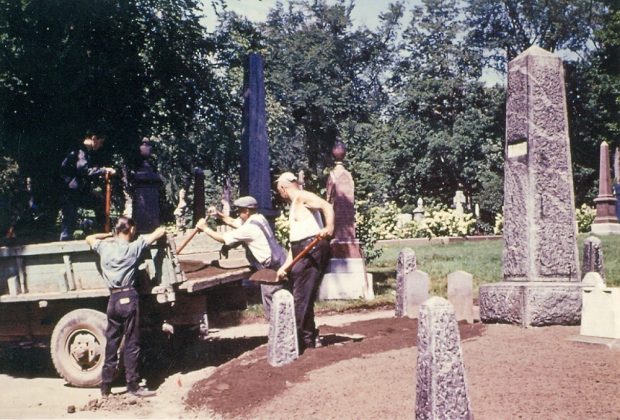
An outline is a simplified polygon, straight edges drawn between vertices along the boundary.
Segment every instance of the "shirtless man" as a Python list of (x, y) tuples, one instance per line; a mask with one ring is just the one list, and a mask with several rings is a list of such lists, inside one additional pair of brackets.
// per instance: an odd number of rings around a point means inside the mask
[(284, 278), (293, 259), (317, 236), (323, 238), (309, 253), (293, 266), (288, 276), (294, 299), (296, 323), (300, 348), (300, 353), (309, 348), (316, 348), (320, 343), (314, 317), (314, 304), (319, 286), (329, 261), (329, 243), (328, 239), (334, 232), (334, 212), (332, 206), (325, 200), (315, 194), (301, 189), (296, 177), (293, 173), (285, 172), (277, 179), (277, 188), (281, 197), (290, 203), (289, 223), (291, 248), (286, 262), (278, 271), (279, 278)]

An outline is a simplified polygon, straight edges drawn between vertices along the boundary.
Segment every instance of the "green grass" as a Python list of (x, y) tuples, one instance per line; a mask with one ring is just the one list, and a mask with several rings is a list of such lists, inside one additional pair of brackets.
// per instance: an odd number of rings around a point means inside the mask
[[(478, 287), (482, 284), (502, 281), (502, 258), (503, 240), (488, 240), (486, 241), (414, 246), (408, 246), (416, 253), (417, 268), (429, 274), (431, 282), (430, 294), (445, 297), (447, 296), (447, 274), (460, 270), (473, 274), (474, 279), (474, 298), (478, 293)], [(391, 245), (383, 247), (383, 254), (377, 259), (367, 266), (367, 271), (372, 274), (375, 296), (375, 300), (317, 301), (314, 311), (319, 315), (381, 308), (393, 308), (395, 296), (396, 269), (398, 256), (404, 246)], [(601, 237), (607, 286), (620, 288), (620, 234)], [(242, 317), (248, 322), (262, 317), (262, 306), (256, 300), (254, 304), (250, 304)], [(578, 236), (579, 262), (582, 263), (583, 242), (587, 235)]]

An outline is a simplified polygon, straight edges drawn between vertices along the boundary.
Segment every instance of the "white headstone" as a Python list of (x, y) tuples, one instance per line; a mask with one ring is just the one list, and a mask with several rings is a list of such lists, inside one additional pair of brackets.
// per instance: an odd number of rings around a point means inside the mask
[(580, 334), (586, 336), (590, 336), (606, 338), (620, 339), (620, 288), (605, 288), (600, 282), (591, 288), (585, 286), (583, 290), (582, 301), (583, 303), (582, 312)]
[(465, 320), (469, 323), (474, 323), (473, 306), (473, 275), (464, 271), (456, 271), (448, 275), (447, 283), (448, 285), (448, 299), (455, 309), (456, 321)]

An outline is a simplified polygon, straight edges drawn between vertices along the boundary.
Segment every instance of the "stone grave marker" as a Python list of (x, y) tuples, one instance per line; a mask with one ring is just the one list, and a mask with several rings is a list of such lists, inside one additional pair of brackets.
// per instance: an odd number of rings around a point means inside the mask
[(454, 308), (457, 321), (461, 320), (465, 320), (469, 323), (474, 323), (473, 300), (473, 275), (464, 271), (457, 271), (449, 274), (447, 279), (448, 295), (448, 299)]
[(583, 292), (583, 306), (581, 322), (580, 334), (584, 336), (590, 336), (616, 339), (620, 339), (620, 288), (606, 288), (601, 278), (599, 282), (594, 282), (594, 287), (584, 287)]
[(469, 397), (458, 327), (453, 307), (447, 300), (439, 297), (432, 297), (422, 304), (419, 315), (417, 343), (418, 353), (417, 362), (416, 395), (416, 402), (415, 415), (417, 420), (430, 419), (473, 419), (473, 414)]
[(258, 201), (259, 212), (269, 218), (275, 217), (272, 207), (270, 166), (267, 121), (265, 105), (265, 92), (263, 62), (261, 55), (257, 53), (250, 53), (247, 59), (244, 75), (244, 93), (243, 126), (241, 144), (240, 180), (239, 187), (241, 196), (250, 195)]
[(278, 367), (291, 363), (299, 357), (299, 350), (297, 338), (297, 330), (295, 321), (294, 304), (293, 295), (285, 289), (281, 289), (274, 293), (272, 302), (268, 338), (268, 362), (271, 366)]
[(601, 277), (605, 278), (604, 269), (604, 265), (602, 245), (601, 240), (595, 236), (589, 236), (584, 240), (582, 273), (594, 272), (599, 273)]
[(409, 277), (412, 272), (416, 270), (416, 259), (415, 252), (410, 248), (403, 248), (399, 253), (397, 264), (395, 299), (395, 317), (402, 317), (406, 315), (406, 278)]
[(577, 242), (577, 229), (563, 67), (560, 57), (533, 45), (509, 63), (508, 68), (504, 178), (503, 282), (481, 285), (479, 291), (480, 315), (482, 322), (506, 322), (530, 326), (578, 324), (581, 316), (581, 280)]
[(334, 207), (335, 223), (333, 237), (330, 243), (331, 257), (321, 283), (318, 294), (319, 299), (323, 300), (336, 299), (357, 299), (362, 298), (367, 300), (374, 299), (374, 294), (372, 282), (372, 274), (368, 274), (359, 241), (356, 239), (355, 232), (354, 181), (352, 175), (344, 166), (343, 161), (346, 154), (346, 146), (337, 138), (332, 150), (332, 155), (335, 160), (335, 166), (330, 172), (326, 185), (327, 195), (326, 199)]
[(597, 197), (594, 201), (596, 206), (596, 216), (592, 223), (591, 228), (592, 233), (600, 235), (616, 234), (620, 234), (620, 227), (616, 213), (616, 204), (617, 200), (612, 191), (611, 177), (609, 161), (609, 147), (607, 142), (603, 141), (600, 147), (599, 176), (599, 193)]

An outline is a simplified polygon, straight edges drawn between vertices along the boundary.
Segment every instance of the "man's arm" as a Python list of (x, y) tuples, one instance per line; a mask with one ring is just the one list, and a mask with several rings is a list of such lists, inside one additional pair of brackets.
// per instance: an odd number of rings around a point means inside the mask
[(214, 231), (206, 224), (206, 220), (204, 218), (199, 220), (196, 226), (196, 228), (204, 232), (212, 238), (217, 241), (221, 243), (225, 243), (225, 240), (223, 236), (218, 232)]
[(333, 208), (331, 204), (317, 195), (308, 191), (302, 190), (299, 195), (301, 203), (310, 209), (321, 211), (326, 225), (319, 234), (322, 237), (328, 237), (332, 235), (334, 230), (335, 216)]
[(214, 217), (220, 220), (227, 225), (228, 225), (234, 228), (237, 228), (241, 226), (239, 219), (233, 218), (229, 216), (225, 215), (221, 212), (215, 209), (215, 207), (209, 207), (208, 212), (209, 216)]
[(150, 245), (165, 235), (166, 232), (164, 228), (160, 227), (156, 229), (156, 230), (149, 234), (144, 237), (146, 243)]
[(97, 234), (92, 234), (86, 237), (85, 239), (88, 245), (92, 248), (97, 240), (102, 240), (110, 237), (114, 237), (112, 233), (95, 233)]

